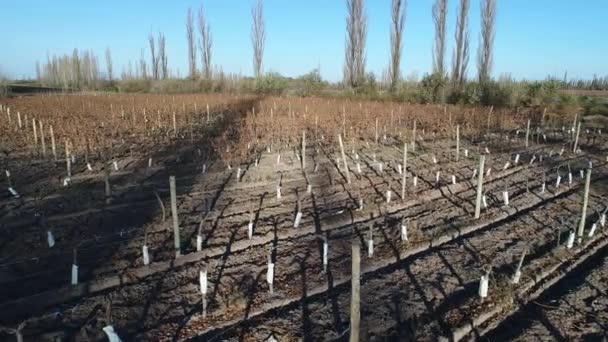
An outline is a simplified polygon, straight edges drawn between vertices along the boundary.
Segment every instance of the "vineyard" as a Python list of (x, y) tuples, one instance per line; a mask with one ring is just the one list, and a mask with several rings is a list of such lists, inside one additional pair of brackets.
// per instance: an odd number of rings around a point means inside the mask
[(600, 127), (586, 126), (580, 117), (532, 111), (319, 98), (218, 95), (34, 95), (2, 100), (0, 111), (0, 164), (3, 174), (0, 197), (0, 341), (96, 341), (119, 336), (123, 340), (287, 341), (306, 340), (469, 340), (581, 339), (605, 336), (608, 329), (607, 258), (608, 137)]

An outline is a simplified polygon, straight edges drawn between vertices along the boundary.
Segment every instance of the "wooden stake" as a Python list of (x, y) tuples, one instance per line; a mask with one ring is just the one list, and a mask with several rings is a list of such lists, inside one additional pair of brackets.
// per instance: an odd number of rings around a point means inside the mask
[(404, 142), (403, 159), (402, 179), (401, 198), (404, 202), (405, 198), (406, 180), (407, 160), (407, 144), (408, 143)]
[(541, 128), (543, 131), (544, 133), (544, 124), (547, 111), (547, 107), (545, 107), (543, 111), (543, 113), (541, 119)]
[(104, 178), (105, 188), (106, 204), (110, 205), (111, 201), (111, 187), (109, 179), (110, 177), (111, 167), (107, 162), (104, 168)]
[(175, 111), (173, 111), (173, 115), (172, 117), (173, 123), (174, 135), (177, 136), (176, 118), (176, 114)]
[(175, 176), (170, 176), (170, 188), (171, 208), (173, 220), (174, 238), (174, 245), (176, 252), (176, 258), (181, 257), (181, 247), (179, 226), (179, 222), (177, 209), (176, 196), (176, 189)]
[(490, 130), (491, 114), (492, 114), (493, 110), (494, 107), (492, 105), (488, 113), (487, 128), (487, 133), (489, 136)]
[(349, 342), (359, 342), (360, 318), (360, 247), (359, 242), (355, 240), (352, 244), (352, 263), (351, 286), (351, 294), (350, 317), (350, 335)]
[(305, 170), (306, 164), (306, 146), (305, 135), (305, 131), (303, 131), (302, 134), (302, 152), (301, 150), (302, 156), (302, 169)]
[(51, 147), (54, 160), (57, 161), (56, 143), (55, 140), (53, 128), (54, 127), (50, 126), (51, 143)]
[(46, 145), (44, 137), (43, 125), (42, 121), (39, 121), (39, 125), (41, 145), (42, 156), (45, 157), (46, 157)]
[(457, 125), (456, 130), (456, 160), (458, 163), (459, 159), (460, 143), (459, 126), (460, 125)]
[(475, 219), (478, 219), (480, 217), (481, 205), (482, 198), (483, 194), (482, 195), (483, 179), (484, 172), (485, 156), (481, 154), (479, 164), (477, 191), (477, 194), (475, 212)]
[(573, 152), (574, 153), (578, 152), (577, 151), (578, 145), (578, 141), (580, 133), (581, 126), (581, 122), (579, 122), (578, 125), (578, 127), (576, 131), (576, 135), (574, 143)]
[[(584, 231), (586, 220), (586, 216), (588, 204), (589, 190), (590, 187), (591, 171), (590, 167), (586, 172), (585, 186), (584, 191), (583, 204), (581, 213), (581, 217), (578, 230), (578, 243), (581, 244), (582, 242), (582, 238)], [(579, 131), (580, 129), (580, 122), (579, 124)]]
[(528, 148), (529, 146), (529, 141), (530, 125), (530, 119), (528, 119), (527, 124), (526, 136), (525, 141), (525, 147)]
[(69, 146), (67, 138), (65, 141), (65, 151), (66, 161), (67, 177), (70, 178), (71, 176), (71, 162), (69, 152)]
[(347, 162), (344, 148), (341, 136), (339, 133), (339, 142), (341, 150), (341, 154), (344, 166), (348, 184), (352, 184), (351, 183), (350, 175)]
[(414, 120), (413, 130), (412, 135), (412, 143), (411, 141), (412, 147), (412, 151), (415, 151), (416, 143), (416, 120)]
[(34, 141), (34, 146), (37, 147), (38, 140), (37, 137), (37, 129), (36, 120), (34, 117), (32, 120), (33, 131)]

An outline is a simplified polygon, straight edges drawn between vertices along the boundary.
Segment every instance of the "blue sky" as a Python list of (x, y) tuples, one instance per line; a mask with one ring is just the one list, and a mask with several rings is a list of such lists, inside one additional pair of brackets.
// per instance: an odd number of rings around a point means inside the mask
[[(11, 77), (35, 76), (35, 61), (45, 61), (46, 55), (70, 53), (74, 48), (95, 50), (102, 62), (105, 48), (109, 46), (112, 50), (115, 67), (119, 72), (130, 61), (138, 60), (142, 48), (147, 48), (147, 37), (150, 31), (162, 31), (166, 35), (170, 69), (179, 71), (183, 77), (187, 68), (187, 53), (184, 22), (188, 6), (195, 9), (203, 4), (210, 22), (214, 41), (213, 63), (222, 66), (225, 71), (251, 75), (250, 12), (253, 0), (206, 0), (200, 1), (121, 0), (90, 1), (74, 0), (0, 0), (0, 72)], [(515, 78), (541, 79), (548, 75), (562, 76), (567, 70), (569, 77), (591, 78), (594, 74), (608, 75), (608, 39), (607, 0), (499, 0), (493, 76), (510, 72)], [(341, 79), (345, 32), (345, 0), (265, 0), (265, 9), (267, 42), (264, 60), (264, 71), (275, 71), (290, 77), (303, 74), (320, 65), (323, 77), (333, 81)], [(434, 32), (431, 17), (432, 0), (409, 0), (405, 29), (402, 74), (421, 76), (431, 69), (431, 49)], [(366, 0), (368, 17), (367, 70), (380, 74), (387, 66), (389, 48), (390, 0)], [(469, 70), (472, 77), (476, 71), (475, 65), (479, 31), (479, 0), (471, 0), (471, 21), (472, 54)], [(458, 0), (449, 0), (448, 66), (452, 56), (453, 36)]]

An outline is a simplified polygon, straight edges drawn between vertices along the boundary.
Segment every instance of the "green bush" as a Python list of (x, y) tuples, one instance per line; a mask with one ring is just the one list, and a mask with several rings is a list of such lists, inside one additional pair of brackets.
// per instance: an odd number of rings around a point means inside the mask
[(418, 100), (422, 104), (443, 102), (443, 98), (445, 94), (447, 83), (447, 79), (445, 76), (435, 73), (433, 74), (426, 74), (422, 79), (419, 85)]
[(378, 98), (378, 86), (375, 75), (371, 71), (365, 75), (365, 77), (359, 85), (353, 89), (355, 95), (362, 96), (366, 98)]
[(327, 83), (322, 80), (319, 69), (315, 69), (310, 72), (306, 74), (301, 76), (296, 80), (297, 84), (297, 89), (296, 93), (300, 96), (306, 96), (321, 95), (324, 91)]
[(502, 84), (498, 82), (493, 81), (489, 81), (479, 86), (480, 90), (480, 103), (487, 106), (504, 107), (510, 107), (514, 106), (517, 102), (517, 98), (514, 93), (513, 88), (508, 84)]
[(120, 92), (135, 93), (141, 93), (150, 92), (152, 84), (152, 82), (148, 80), (126, 80), (118, 83), (118, 88)]
[(581, 99), (583, 110), (583, 115), (597, 115), (608, 116), (608, 98), (603, 98), (592, 96), (581, 97)]
[(529, 107), (548, 107), (552, 108), (559, 102), (558, 94), (559, 84), (557, 81), (550, 80), (546, 81), (538, 81), (530, 83), (525, 86), (526, 90), (522, 100), (522, 104)]
[(465, 105), (479, 105), (481, 97), (479, 86), (479, 84), (474, 82), (464, 84), (464, 89), (453, 89), (448, 98), (448, 103), (454, 104)]
[(261, 94), (265, 94), (280, 95), (287, 89), (288, 84), (284, 77), (277, 73), (269, 73), (257, 79), (256, 78), (254, 87), (255, 93)]
[(574, 114), (578, 112), (580, 108), (578, 97), (572, 95), (566, 94), (559, 94), (557, 104), (555, 109), (556, 113), (557, 113), (563, 116), (569, 116)]

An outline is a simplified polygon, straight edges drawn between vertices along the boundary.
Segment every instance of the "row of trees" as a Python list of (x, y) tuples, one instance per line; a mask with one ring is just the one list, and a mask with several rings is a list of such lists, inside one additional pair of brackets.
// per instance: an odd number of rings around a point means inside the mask
[(91, 51), (79, 51), (75, 48), (70, 56), (69, 54), (59, 56), (55, 55), (51, 57), (47, 55), (47, 61), (43, 64), (36, 62), (36, 78), (45, 86), (59, 86), (65, 88), (94, 88), (98, 86), (101, 79), (102, 79), (100, 71), (98, 57)]
[[(471, 41), (469, 26), (470, 0), (458, 0), (452, 57), (450, 72), (447, 66), (447, 34), (448, 0), (434, 0), (431, 11), (435, 32), (432, 54), (432, 72), (421, 79), (403, 81), (401, 74), (403, 40), (407, 10), (407, 0), (391, 0), (390, 41), (390, 54), (388, 64), (380, 82), (365, 71), (368, 22), (364, 0), (346, 0), (346, 32), (343, 77), (343, 86), (373, 95), (379, 90), (391, 92), (393, 96), (416, 93), (425, 102), (442, 101), (471, 101), (501, 89), (489, 89), (497, 84), (491, 80), (496, 19), (496, 0), (481, 0), (481, 27), (477, 55), (477, 82), (467, 82), (467, 73), (470, 61)], [(213, 48), (213, 36), (206, 12), (202, 5), (195, 14), (191, 7), (187, 10), (185, 23), (188, 53), (188, 79), (199, 83), (186, 87), (173, 84), (173, 88), (212, 91), (221, 91), (225, 87), (251, 89), (251, 84), (238, 86), (244, 81), (242, 75), (225, 75), (220, 68), (212, 64)], [(95, 88), (103, 81), (113, 83), (115, 79), (111, 50), (107, 48), (105, 53), (106, 65), (106, 76), (101, 74), (97, 56), (91, 51), (78, 52), (75, 48), (73, 55), (47, 57), (47, 63), (36, 65), (37, 78), (45, 85), (69, 88)], [(288, 79), (276, 74), (263, 74), (263, 60), (266, 37), (263, 0), (256, 0), (251, 10), (251, 29), (250, 36), (252, 47), (254, 81), (253, 88), (277, 92), (294, 84), (305, 93), (316, 92), (327, 84), (320, 79), (319, 69), (297, 79)], [(171, 74), (169, 69), (165, 35), (160, 32), (148, 34), (148, 53), (142, 48), (140, 59), (133, 64), (130, 60), (119, 76), (123, 81), (164, 80), (180, 75)], [(574, 87), (604, 88), (607, 80), (595, 78), (592, 82), (577, 81), (567, 83)], [(135, 89), (150, 89), (150, 82)], [(446, 95), (448, 85), (451, 91)], [(412, 83), (418, 90), (412, 89)]]
[[(148, 38), (149, 45), (151, 57), (151, 75), (153, 79), (157, 80), (161, 79), (165, 79), (169, 76), (168, 71), (168, 57), (166, 51), (166, 42), (165, 37), (163, 33), (159, 32), (157, 37), (158, 51), (156, 49), (156, 43), (154, 35), (151, 33)], [(147, 72), (145, 72), (145, 60), (142, 60), (144, 73), (143, 71), (144, 78), (147, 78)]]
[[(432, 54), (433, 58), (433, 67), (432, 74), (441, 80), (449, 78), (455, 90), (462, 90), (466, 81), (466, 77), (470, 55), (470, 41), (469, 20), (470, 0), (460, 0), (456, 22), (455, 39), (455, 45), (453, 53), (451, 76), (448, 76), (446, 65), (446, 51), (448, 4), (448, 0), (435, 0), (432, 9), (432, 15), (435, 31), (435, 35)], [(365, 82), (365, 47), (367, 28), (367, 19), (364, 0), (346, 0), (347, 11), (344, 74), (344, 85), (355, 89)], [(477, 61), (478, 79), (480, 84), (488, 83), (491, 78), (496, 17), (496, 0), (481, 0), (481, 30)], [(400, 72), (401, 64), (403, 32), (406, 14), (407, 0), (392, 0), (390, 31), (390, 57), (388, 69), (388, 81), (391, 91), (396, 91), (401, 77)]]
[[(212, 78), (212, 63), (213, 41), (210, 25), (205, 14), (203, 7), (201, 6), (198, 12), (198, 31), (199, 39), (196, 38), (195, 25), (192, 9), (189, 7), (186, 18), (186, 33), (188, 49), (188, 77), (193, 80), (200, 77), (210, 81)], [(258, 0), (251, 10), (252, 21), (251, 36), (251, 41), (253, 49), (253, 64), (254, 76), (257, 78), (262, 75), (262, 66), (265, 43), (265, 25), (263, 13), (263, 0)], [(201, 72), (199, 73), (196, 60), (197, 52), (197, 45), (200, 52), (201, 58)]]

